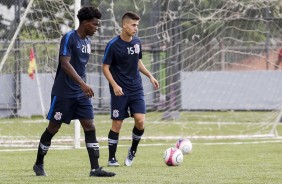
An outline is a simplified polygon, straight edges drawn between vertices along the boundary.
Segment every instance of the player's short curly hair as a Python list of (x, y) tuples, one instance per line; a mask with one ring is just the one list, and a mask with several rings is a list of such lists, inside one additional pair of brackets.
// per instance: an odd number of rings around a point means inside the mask
[(78, 18), (80, 23), (85, 20), (90, 20), (94, 18), (100, 19), (102, 16), (102, 15), (99, 9), (95, 7), (91, 6), (87, 7), (85, 7), (81, 8), (78, 12), (77, 17)]

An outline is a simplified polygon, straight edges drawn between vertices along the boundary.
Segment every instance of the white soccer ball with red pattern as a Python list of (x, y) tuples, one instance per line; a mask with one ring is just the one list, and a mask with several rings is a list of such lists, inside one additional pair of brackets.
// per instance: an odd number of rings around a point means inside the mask
[(184, 155), (187, 154), (191, 153), (192, 151), (192, 144), (190, 140), (188, 139), (184, 139), (180, 138), (182, 139), (178, 139), (176, 143), (175, 147), (181, 150)]
[(183, 155), (181, 151), (178, 149), (173, 147), (171, 148), (166, 149), (163, 155), (163, 158), (166, 165), (171, 166), (176, 166), (180, 165), (183, 161)]

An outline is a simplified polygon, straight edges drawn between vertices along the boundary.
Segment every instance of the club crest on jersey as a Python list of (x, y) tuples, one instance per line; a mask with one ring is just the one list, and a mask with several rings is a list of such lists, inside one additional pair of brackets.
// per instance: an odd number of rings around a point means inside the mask
[(57, 120), (61, 120), (62, 116), (62, 113), (60, 112), (56, 112), (54, 116), (54, 119)]
[(113, 111), (113, 117), (115, 118), (119, 117), (119, 111), (115, 109)]
[(135, 53), (139, 54), (140, 52), (140, 46), (137, 44), (135, 44), (134, 47)]

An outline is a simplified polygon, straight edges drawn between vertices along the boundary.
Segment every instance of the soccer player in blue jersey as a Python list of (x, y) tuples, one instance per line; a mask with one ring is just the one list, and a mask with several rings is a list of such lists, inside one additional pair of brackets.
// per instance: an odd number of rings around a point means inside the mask
[(111, 112), (112, 126), (108, 134), (108, 147), (109, 151), (108, 166), (120, 166), (115, 155), (117, 148), (119, 137), (119, 133), (124, 119), (129, 117), (128, 109), (131, 115), (134, 119), (135, 123), (132, 132), (132, 143), (124, 163), (127, 166), (131, 166), (136, 153), (139, 142), (144, 132), (144, 125), (146, 109), (144, 98), (144, 94), (140, 72), (147, 76), (149, 78), (155, 89), (159, 89), (159, 83), (146, 68), (142, 62), (142, 49), (140, 39), (135, 35), (138, 29), (140, 18), (136, 13), (130, 12), (126, 12), (122, 18), (122, 30), (121, 34), (115, 37), (107, 44), (104, 55), (102, 68), (103, 72), (109, 83), (111, 98)]
[(50, 122), (41, 137), (38, 148), (37, 157), (33, 170), (37, 176), (46, 176), (43, 163), (44, 157), (46, 155), (51, 143), (52, 138), (59, 130), (63, 122), (64, 123), (69, 124), (72, 119), (79, 119), (80, 122), (85, 134), (85, 143), (88, 153), (91, 167), (90, 176), (105, 177), (110, 177), (115, 175), (115, 173), (106, 171), (101, 168), (98, 163), (99, 153), (99, 144), (96, 138), (96, 135), (94, 123), (94, 115), (90, 97), (94, 97), (94, 93), (91, 87), (86, 82), (86, 67), (91, 52), (90, 39), (88, 36), (94, 35), (99, 26), (99, 20), (103, 14), (95, 7), (82, 7), (79, 11), (77, 16), (79, 20), (79, 26), (77, 30), (73, 30), (67, 33), (62, 37), (59, 52), (59, 62), (51, 94), (51, 106), (47, 118)]

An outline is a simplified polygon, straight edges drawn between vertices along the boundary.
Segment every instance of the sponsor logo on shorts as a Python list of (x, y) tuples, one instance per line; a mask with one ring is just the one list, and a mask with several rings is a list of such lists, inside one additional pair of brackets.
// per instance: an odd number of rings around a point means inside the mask
[(62, 113), (60, 112), (56, 112), (54, 116), (54, 119), (57, 120), (61, 120), (62, 116)]
[(113, 111), (113, 117), (115, 118), (119, 117), (119, 111), (115, 109)]

